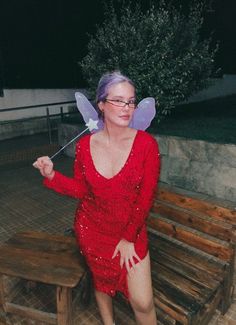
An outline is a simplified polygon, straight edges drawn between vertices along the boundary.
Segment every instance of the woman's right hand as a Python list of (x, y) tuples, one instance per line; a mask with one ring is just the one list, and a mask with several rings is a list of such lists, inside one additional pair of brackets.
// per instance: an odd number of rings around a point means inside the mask
[(51, 180), (54, 176), (55, 172), (53, 168), (53, 163), (49, 157), (47, 156), (42, 156), (44, 157), (39, 157), (33, 164), (33, 166), (39, 170), (42, 176), (47, 178)]

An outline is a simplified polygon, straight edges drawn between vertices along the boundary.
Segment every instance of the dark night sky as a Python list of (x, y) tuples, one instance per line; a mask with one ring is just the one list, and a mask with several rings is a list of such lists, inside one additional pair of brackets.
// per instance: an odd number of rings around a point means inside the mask
[[(102, 0), (0, 0), (0, 21), (1, 25), (0, 46), (0, 72), (4, 72), (3, 84), (6, 88), (23, 87), (78, 87), (83, 85), (77, 63), (86, 53), (86, 47), (88, 40), (87, 33), (95, 32), (95, 25), (102, 22), (103, 16)], [(223, 73), (236, 73), (236, 26), (234, 22), (236, 15), (236, 0), (208, 0), (212, 5), (206, 15), (206, 32), (214, 30), (214, 38), (220, 40), (220, 48), (217, 58), (217, 67), (221, 67)]]

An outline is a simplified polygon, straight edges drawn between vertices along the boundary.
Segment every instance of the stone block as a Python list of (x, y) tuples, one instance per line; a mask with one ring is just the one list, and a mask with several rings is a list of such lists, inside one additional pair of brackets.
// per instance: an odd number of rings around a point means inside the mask
[(157, 136), (153, 134), (153, 135), (156, 139), (158, 143), (159, 147), (159, 152), (160, 150), (161, 155), (167, 155), (169, 151), (168, 145), (169, 147), (169, 142), (168, 137), (162, 136)]

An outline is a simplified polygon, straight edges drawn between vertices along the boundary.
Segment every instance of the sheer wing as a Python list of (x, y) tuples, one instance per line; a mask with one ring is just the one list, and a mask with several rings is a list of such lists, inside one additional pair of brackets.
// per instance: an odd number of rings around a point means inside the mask
[(137, 107), (134, 112), (134, 114), (129, 126), (136, 129), (141, 130), (145, 130), (150, 126), (151, 122), (155, 116), (156, 114), (155, 102), (154, 98), (150, 97), (149, 97), (142, 99), (137, 106)]
[(98, 114), (96, 110), (86, 97), (86, 96), (79, 92), (76, 92), (75, 95), (77, 106), (77, 107), (83, 118), (86, 124), (90, 122), (88, 121), (91, 119), (94, 121), (98, 121), (98, 130), (95, 131), (97, 131), (103, 128), (103, 122), (100, 118), (99, 120)]

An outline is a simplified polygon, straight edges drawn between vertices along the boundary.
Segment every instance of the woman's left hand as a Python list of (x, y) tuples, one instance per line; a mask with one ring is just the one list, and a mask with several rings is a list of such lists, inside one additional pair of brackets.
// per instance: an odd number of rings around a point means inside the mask
[(119, 252), (120, 254), (120, 267), (122, 268), (124, 264), (128, 272), (135, 268), (135, 263), (134, 258), (138, 260), (140, 262), (141, 260), (135, 251), (134, 244), (133, 242), (130, 242), (124, 239), (121, 239), (119, 243), (117, 245), (113, 254), (112, 258), (114, 258)]

